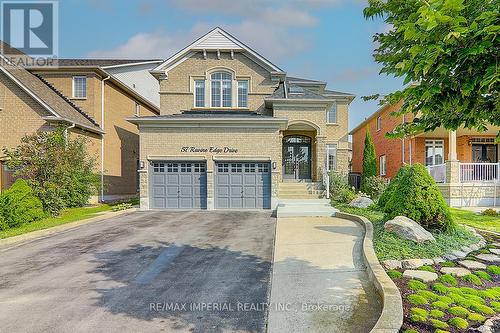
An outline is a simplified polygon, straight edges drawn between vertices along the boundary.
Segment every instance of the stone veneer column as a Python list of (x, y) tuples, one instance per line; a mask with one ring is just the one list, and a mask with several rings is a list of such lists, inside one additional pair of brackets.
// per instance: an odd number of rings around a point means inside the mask
[(215, 160), (209, 158), (208, 157), (206, 162), (207, 164), (207, 210), (213, 210), (215, 209), (214, 188), (214, 184), (215, 180), (214, 178)]
[(326, 145), (325, 141), (326, 137), (324, 136), (316, 136), (316, 162), (314, 166), (316, 171), (316, 179), (313, 179), (313, 181), (321, 181), (322, 173), (321, 175), (322, 167), (323, 169), (326, 165)]
[(145, 169), (139, 170), (139, 175), (140, 187), (139, 191), (140, 197), (140, 210), (148, 210), (149, 208), (149, 203), (148, 182), (148, 171), (149, 163), (146, 163), (146, 165)]

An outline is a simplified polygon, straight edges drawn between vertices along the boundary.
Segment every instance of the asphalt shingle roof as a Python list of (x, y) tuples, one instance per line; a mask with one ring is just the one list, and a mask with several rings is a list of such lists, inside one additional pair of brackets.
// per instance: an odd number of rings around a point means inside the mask
[(109, 66), (129, 64), (136, 63), (154, 61), (161, 61), (161, 59), (57, 59), (57, 66), (77, 66), (104, 67)]

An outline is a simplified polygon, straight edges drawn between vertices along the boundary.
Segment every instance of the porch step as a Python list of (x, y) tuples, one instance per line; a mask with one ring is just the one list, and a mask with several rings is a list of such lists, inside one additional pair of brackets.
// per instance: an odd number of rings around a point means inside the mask
[(333, 216), (339, 211), (331, 206), (329, 200), (325, 199), (302, 199), (298, 200), (288, 199), (280, 200), (278, 205), (277, 212), (277, 217), (280, 218), (287, 217), (314, 216)]
[(285, 199), (315, 199), (324, 197), (325, 193), (321, 182), (302, 182), (296, 183), (288, 182), (284, 182), (279, 184), (278, 191), (278, 197)]

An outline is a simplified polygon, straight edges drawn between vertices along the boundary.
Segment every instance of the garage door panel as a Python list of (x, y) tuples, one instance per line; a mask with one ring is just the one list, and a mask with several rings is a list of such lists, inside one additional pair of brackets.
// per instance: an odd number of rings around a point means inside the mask
[(182, 186), (184, 187), (180, 187), (179, 192), (180, 196), (183, 197), (187, 197), (192, 198), (194, 196), (194, 192), (192, 187)]
[(193, 182), (196, 177), (192, 177), (194, 176), (189, 174), (185, 175), (181, 174), (180, 176), (179, 174), (179, 185), (186, 185), (191, 186), (194, 184)]
[(153, 207), (158, 208), (165, 208), (165, 199), (159, 198), (153, 198)]
[(230, 184), (233, 185), (242, 185), (243, 183), (243, 175), (239, 174), (231, 174), (230, 177)]
[(153, 175), (152, 180), (152, 181), (154, 185), (164, 185), (165, 183), (165, 176), (163, 175)]
[(155, 186), (154, 188), (153, 186), (153, 195), (156, 197), (165, 197), (166, 195), (166, 188), (164, 187), (159, 187)]
[(175, 174), (167, 174), (166, 177), (166, 183), (169, 185), (178, 185), (179, 183), (179, 175)]
[(252, 174), (247, 174), (249, 175), (244, 175), (243, 182), (244, 185), (256, 185), (258, 181), (256, 175)]
[(243, 190), (244, 196), (247, 197), (249, 196), (254, 197), (257, 195), (257, 191), (256, 187), (244, 187)]

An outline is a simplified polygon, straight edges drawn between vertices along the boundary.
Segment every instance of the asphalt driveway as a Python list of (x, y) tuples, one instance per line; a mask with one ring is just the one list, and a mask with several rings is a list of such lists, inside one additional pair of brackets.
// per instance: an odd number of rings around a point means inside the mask
[(1, 330), (9, 332), (191, 332), (262, 332), (265, 328), (267, 309), (258, 305), (268, 301), (270, 289), (270, 275), (276, 220), (267, 212), (204, 212), (139, 212), (85, 225), (19, 246), (10, 248), (0, 248), (0, 314)]

